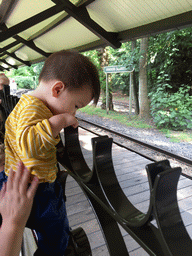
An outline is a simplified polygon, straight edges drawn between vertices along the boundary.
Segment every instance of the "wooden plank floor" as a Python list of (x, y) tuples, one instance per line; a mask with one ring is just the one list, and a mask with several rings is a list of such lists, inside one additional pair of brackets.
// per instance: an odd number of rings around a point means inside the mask
[[(137, 208), (145, 213), (147, 212), (149, 204), (149, 186), (145, 166), (150, 163), (150, 161), (132, 152), (113, 144), (112, 151), (112, 157), (115, 171), (120, 184), (124, 192), (129, 199)], [(85, 230), (91, 245), (93, 256), (109, 256), (109, 255), (101, 230), (90, 205), (77, 183), (70, 176), (67, 178), (66, 191), (67, 200), (66, 204), (70, 227), (75, 228), (81, 226)], [(183, 221), (189, 234), (192, 238), (192, 180), (188, 179), (181, 175), (178, 186), (178, 203)], [(84, 157), (90, 168), (92, 168), (92, 154), (91, 139), (94, 135), (80, 128), (79, 129), (79, 137)], [(125, 231), (121, 228), (130, 256), (144, 256), (148, 255)], [(31, 235), (31, 231), (26, 228), (24, 236), (25, 246), (23, 256), (32, 256), (36, 249), (36, 245)]]
[[(150, 161), (132, 152), (113, 144), (112, 153), (114, 168), (121, 187), (128, 198), (138, 209), (144, 212), (147, 212), (149, 204), (149, 186), (145, 166), (150, 163)], [(98, 223), (88, 201), (78, 185), (71, 177), (67, 178), (66, 192), (67, 200), (66, 204), (69, 221), (71, 227), (74, 228), (82, 226), (86, 232), (92, 248), (93, 256), (108, 256), (109, 254)], [(178, 186), (178, 198), (179, 206), (184, 223), (191, 237), (192, 237), (192, 180), (186, 178), (181, 175)], [(86, 161), (90, 168), (92, 168), (92, 154), (91, 139), (94, 135), (80, 128), (79, 129), (79, 137), (83, 153)], [(131, 256), (140, 256), (149, 255), (121, 228), (128, 250)]]

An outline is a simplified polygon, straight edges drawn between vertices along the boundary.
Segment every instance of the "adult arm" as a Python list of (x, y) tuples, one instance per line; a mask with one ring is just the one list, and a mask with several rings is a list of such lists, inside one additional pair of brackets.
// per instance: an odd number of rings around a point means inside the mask
[(30, 174), (26, 167), (20, 162), (18, 165), (17, 171), (16, 173), (11, 170), (10, 171), (7, 183), (4, 184), (0, 193), (0, 212), (2, 216), (2, 224), (0, 228), (0, 256), (18, 256), (21, 249), (22, 239), (24, 230), (26, 223), (31, 211), (33, 200), (38, 184), (38, 178), (34, 177), (32, 183), (28, 188), (29, 178), (30, 180)]

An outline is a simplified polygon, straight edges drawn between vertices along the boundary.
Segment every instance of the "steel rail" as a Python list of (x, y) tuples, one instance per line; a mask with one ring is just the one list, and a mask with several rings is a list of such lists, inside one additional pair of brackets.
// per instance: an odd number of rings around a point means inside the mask
[[(168, 151), (164, 150), (160, 148), (149, 144), (138, 140), (134, 138), (118, 132), (112, 130), (108, 128), (94, 123), (81, 118), (79, 118), (77, 117), (78, 120), (89, 124), (97, 127), (111, 133), (124, 138), (140, 145), (151, 149), (155, 151), (171, 157), (185, 164), (190, 165), (192, 166), (192, 160), (189, 159), (172, 153)], [(85, 129), (84, 127), (80, 125), (80, 127)], [(147, 158), (151, 160), (149, 157), (145, 156)], [(100, 136), (99, 134), (95, 133), (96, 134)], [(152, 161), (155, 161), (153, 158)], [(140, 152), (139, 154), (141, 155)]]
[[(156, 160), (150, 157), (143, 154), (138, 151), (123, 145), (115, 141), (113, 141), (113, 143), (128, 150), (133, 152), (145, 158), (146, 158), (151, 161), (156, 162)], [(101, 135), (93, 131), (89, 130), (89, 129), (84, 127), (80, 125), (78, 126), (85, 130), (94, 134), (98, 136), (102, 136)]]

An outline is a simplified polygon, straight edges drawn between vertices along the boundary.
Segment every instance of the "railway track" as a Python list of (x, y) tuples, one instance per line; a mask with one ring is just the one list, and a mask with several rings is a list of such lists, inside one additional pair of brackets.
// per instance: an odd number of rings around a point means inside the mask
[(91, 122), (81, 118), (78, 118), (79, 124), (80, 127), (98, 136), (107, 135), (113, 138), (113, 142), (118, 145), (136, 153), (154, 162), (159, 161), (166, 159), (170, 161), (172, 167), (181, 167), (182, 169), (182, 175), (190, 179), (192, 179), (192, 160), (175, 154), (171, 152), (165, 150), (159, 147), (154, 146), (136, 139), (112, 130), (100, 125)]

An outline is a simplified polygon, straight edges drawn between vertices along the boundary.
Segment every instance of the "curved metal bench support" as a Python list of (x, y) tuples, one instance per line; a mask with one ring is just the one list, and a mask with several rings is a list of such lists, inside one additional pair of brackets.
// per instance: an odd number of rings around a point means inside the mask
[(180, 174), (181, 174), (181, 168), (171, 168), (169, 162), (165, 161), (162, 168), (162, 162), (159, 164), (148, 166), (148, 168), (152, 168), (153, 171), (158, 169), (163, 169), (161, 173), (157, 175), (157, 176), (154, 182), (154, 190), (152, 193), (152, 199), (154, 207), (154, 213), (160, 233), (160, 240), (166, 253), (168, 250), (169, 254), (164, 255), (190, 255), (192, 251), (192, 242), (190, 237), (187, 232), (181, 217), (177, 201), (177, 186)]
[[(93, 170), (90, 170), (86, 163), (82, 153), (78, 137), (78, 128), (74, 130), (71, 126), (65, 129), (65, 148), (58, 158), (59, 162), (67, 168), (70, 175), (77, 181), (89, 200), (92, 206), (100, 225), (108, 247), (110, 255), (129, 255), (121, 233), (117, 224), (118, 222), (147, 252), (151, 255), (168, 255), (172, 256), (191, 255), (192, 247), (192, 243), (183, 223), (179, 210), (177, 202), (177, 185), (181, 172), (181, 168), (171, 168), (169, 161), (167, 160), (147, 165), (146, 168), (148, 176), (150, 191), (150, 203), (149, 208), (146, 214), (138, 210), (129, 200), (124, 193), (119, 184), (113, 166), (111, 153), (112, 143), (112, 139), (105, 136), (92, 139), (93, 153)], [(156, 227), (150, 222), (155, 219), (158, 227)]]
[[(68, 172), (78, 183), (84, 192), (93, 208), (100, 225), (110, 253), (110, 255), (114, 256), (118, 255), (125, 256), (129, 255), (118, 225), (119, 223), (150, 255), (181, 256), (191, 256), (192, 248), (192, 242), (190, 237), (187, 232), (181, 217), (177, 201), (177, 185), (181, 172), (181, 168), (171, 168), (169, 161), (167, 160), (147, 165), (146, 168), (149, 182), (150, 194), (150, 202), (148, 210), (146, 214), (138, 210), (128, 199), (121, 188), (117, 179), (113, 165), (111, 152), (112, 144), (112, 139), (107, 136), (99, 137), (92, 139), (93, 153), (93, 170), (90, 170), (82, 154), (78, 136), (78, 128), (74, 129), (69, 126), (65, 131), (65, 148), (61, 142), (57, 147), (57, 152), (58, 162), (67, 168)], [(7, 116), (18, 101), (19, 98), (10, 95), (9, 86), (0, 91), (1, 103), (1, 108), (4, 122)], [(65, 189), (66, 174), (60, 172), (60, 180), (64, 189)], [(154, 219), (156, 219), (157, 227), (150, 222)], [(88, 249), (87, 255), (91, 254)]]

